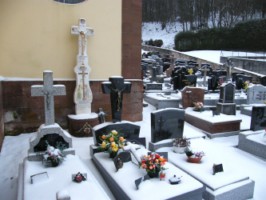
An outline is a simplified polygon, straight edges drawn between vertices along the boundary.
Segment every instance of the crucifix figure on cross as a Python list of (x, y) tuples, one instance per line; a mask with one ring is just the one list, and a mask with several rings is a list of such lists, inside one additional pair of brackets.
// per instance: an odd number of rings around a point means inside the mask
[(79, 55), (84, 56), (88, 55), (87, 54), (87, 37), (93, 35), (93, 31), (94, 32), (92, 28), (86, 26), (86, 20), (84, 19), (80, 19), (79, 22), (79, 26), (72, 26), (71, 30), (71, 34), (75, 35), (79, 35)]
[(48, 70), (43, 72), (43, 80), (44, 84), (42, 85), (32, 85), (31, 88), (31, 96), (44, 96), (44, 103), (45, 121), (45, 125), (51, 125), (55, 123), (54, 110), (54, 96), (61, 96), (66, 94), (65, 86), (63, 85), (53, 85), (53, 72)]
[(124, 82), (124, 81), (123, 77), (110, 77), (108, 82), (103, 82), (102, 85), (102, 89), (103, 93), (108, 94), (110, 94), (111, 101), (112, 117), (113, 122), (121, 121), (122, 107), (123, 93), (130, 93), (131, 89), (131, 83), (129, 82)]

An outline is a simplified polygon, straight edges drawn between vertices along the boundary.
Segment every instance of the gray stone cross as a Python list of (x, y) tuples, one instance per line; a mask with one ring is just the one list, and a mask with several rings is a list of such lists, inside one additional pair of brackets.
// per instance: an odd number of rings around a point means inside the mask
[(31, 88), (31, 96), (44, 96), (44, 100), (45, 110), (44, 109), (45, 115), (45, 125), (50, 125), (55, 123), (54, 110), (54, 96), (61, 96), (66, 94), (65, 86), (63, 85), (53, 85), (53, 72), (51, 71), (44, 71), (43, 74), (43, 80), (44, 84), (42, 85), (32, 85)]

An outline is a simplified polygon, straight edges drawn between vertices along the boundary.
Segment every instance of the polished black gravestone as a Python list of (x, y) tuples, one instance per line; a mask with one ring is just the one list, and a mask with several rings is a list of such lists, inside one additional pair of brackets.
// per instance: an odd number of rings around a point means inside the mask
[(266, 86), (266, 76), (264, 76), (260, 78), (260, 84), (264, 86)]
[(222, 76), (226, 76), (225, 77), (227, 76), (227, 71), (225, 70), (215, 70), (211, 73), (214, 75), (218, 78)]
[(185, 86), (183, 79), (184, 80), (185, 80), (185, 76), (183, 72), (182, 73), (180, 69), (179, 73), (176, 73), (173, 77), (171, 81), (173, 85), (173, 89), (176, 90), (180, 90), (184, 88)]
[(110, 94), (111, 103), (112, 117), (113, 122), (121, 121), (122, 108), (123, 94), (124, 93), (130, 93), (131, 89), (131, 83), (129, 82), (125, 82), (123, 77), (117, 76), (115, 77), (110, 77), (108, 81), (102, 83), (102, 89), (103, 93), (108, 94)]
[(254, 106), (252, 107), (252, 111), (251, 122), (250, 129), (254, 131), (260, 130), (264, 130), (266, 128), (266, 124), (265, 107), (263, 106)]
[(186, 82), (184, 84), (185, 86), (189, 86), (196, 87), (197, 83), (197, 76), (193, 74), (194, 75), (185, 75), (185, 79), (182, 81)]
[(215, 91), (218, 87), (218, 78), (214, 75), (212, 75), (211, 78), (208, 79), (208, 91)]
[(242, 74), (238, 74), (237, 73), (235, 82), (236, 86), (236, 89), (239, 90), (244, 89), (244, 84), (246, 81), (251, 82), (252, 82), (252, 77), (247, 75)]
[(145, 138), (140, 138), (139, 136), (140, 130), (140, 126), (138, 125), (136, 125), (130, 122), (122, 121), (123, 122), (109, 123), (105, 123), (97, 125), (92, 129), (93, 131), (94, 144), (97, 146), (98, 145), (101, 143), (101, 136), (104, 135), (109, 134), (112, 130), (116, 130), (120, 136), (122, 136), (128, 141), (130, 141), (134, 143), (138, 143), (144, 145), (142, 146), (146, 146), (146, 142)]
[(151, 142), (153, 142), (154, 143), (165, 139), (183, 137), (184, 119), (185, 112), (183, 109), (175, 108), (166, 108), (168, 109), (163, 109), (155, 111), (151, 113)]
[(229, 115), (235, 115), (236, 113), (236, 106), (234, 98), (235, 98), (235, 85), (231, 83), (227, 83), (227, 84), (222, 85), (220, 89), (220, 96), (219, 101), (217, 104), (217, 109), (219, 113), (221, 113)]

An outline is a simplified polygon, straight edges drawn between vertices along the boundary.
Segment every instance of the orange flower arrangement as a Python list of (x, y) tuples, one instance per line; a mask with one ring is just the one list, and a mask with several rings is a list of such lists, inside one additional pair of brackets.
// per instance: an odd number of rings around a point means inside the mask
[(165, 158), (156, 153), (150, 153), (152, 154), (142, 156), (140, 164), (140, 167), (146, 170), (147, 173), (158, 173), (164, 170), (165, 170), (164, 166), (167, 161)]
[(103, 151), (108, 151), (110, 153), (117, 153), (119, 149), (123, 148), (125, 144), (125, 140), (124, 137), (120, 136), (116, 130), (112, 130), (109, 134), (105, 135), (102, 135), (100, 138), (102, 142), (100, 145), (100, 149)]

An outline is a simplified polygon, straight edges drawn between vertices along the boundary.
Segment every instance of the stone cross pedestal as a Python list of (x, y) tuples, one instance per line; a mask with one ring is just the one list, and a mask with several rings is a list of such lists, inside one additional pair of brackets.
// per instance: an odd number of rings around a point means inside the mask
[(44, 103), (45, 121), (45, 125), (50, 125), (55, 123), (54, 114), (54, 96), (61, 96), (66, 94), (65, 86), (63, 85), (53, 85), (53, 75), (52, 71), (44, 71), (43, 75), (44, 83), (43, 85), (35, 85), (31, 86), (31, 96), (44, 96)]
[(90, 67), (88, 63), (87, 46), (87, 37), (93, 35), (93, 29), (90, 29), (92, 28), (86, 26), (86, 20), (84, 19), (80, 19), (79, 21), (79, 25), (77, 26), (72, 26), (71, 29), (71, 34), (76, 35), (78, 35), (79, 39), (78, 40), (79, 51), (77, 57), (77, 65), (76, 65), (74, 70), (76, 74), (76, 86), (74, 94), (74, 101), (76, 105), (76, 114), (90, 114), (91, 112), (91, 106), (92, 98), (93, 98), (89, 82), (89, 77)]
[(108, 94), (110, 94), (111, 101), (112, 117), (113, 122), (121, 121), (122, 105), (123, 97), (123, 93), (130, 93), (131, 89), (131, 83), (129, 82), (124, 82), (124, 81), (123, 77), (118, 77), (120, 76), (116, 77), (111, 77), (110, 76), (109, 81), (105, 82), (102, 83), (102, 89), (103, 93)]

